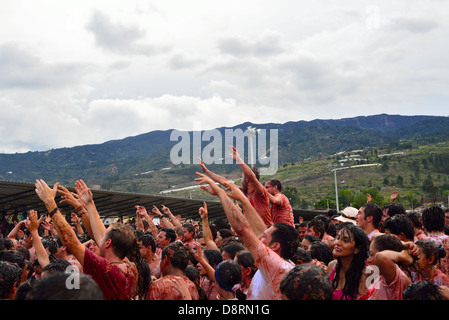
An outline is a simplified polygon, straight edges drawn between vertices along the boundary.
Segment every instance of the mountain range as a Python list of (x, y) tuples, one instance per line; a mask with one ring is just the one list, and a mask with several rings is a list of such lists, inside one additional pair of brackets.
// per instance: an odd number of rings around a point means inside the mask
[[(179, 142), (169, 140), (173, 129), (165, 131), (153, 131), (124, 139), (108, 141), (100, 144), (53, 149), (46, 151), (9, 154), (0, 154), (0, 180), (23, 182), (34, 182), (38, 177), (50, 182), (59, 182), (66, 185), (73, 185), (76, 180), (81, 178), (101, 189), (111, 189), (115, 182), (125, 179), (131, 182), (118, 191), (142, 191), (156, 193), (180, 182), (173, 177), (194, 178), (199, 166), (184, 164), (174, 165), (170, 160), (170, 150)], [(258, 124), (246, 122), (234, 127), (217, 128), (222, 134), (227, 129), (240, 129), (245, 130), (250, 126), (260, 129), (278, 129), (278, 156), (279, 166), (294, 164), (312, 157), (325, 156), (345, 151), (368, 148), (378, 148), (389, 151), (406, 149), (417, 145), (442, 142), (447, 142), (449, 137), (449, 117), (420, 115), (412, 116), (380, 114), (339, 119), (303, 121), (293, 121), (281, 124), (274, 123)], [(238, 177), (239, 169), (237, 165), (221, 165), (213, 164), (210, 168), (220, 173), (234, 174)], [(138, 184), (143, 182), (137, 178), (147, 178), (148, 187), (142, 188)], [(162, 171), (164, 176), (155, 174)]]

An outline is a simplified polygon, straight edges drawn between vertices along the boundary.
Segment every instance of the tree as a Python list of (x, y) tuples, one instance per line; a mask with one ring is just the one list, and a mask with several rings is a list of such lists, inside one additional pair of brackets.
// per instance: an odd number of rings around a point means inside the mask
[(314, 203), (314, 208), (318, 210), (319, 209), (326, 209), (330, 208), (331, 209), (336, 208), (336, 202), (332, 200), (326, 199), (322, 199)]
[(339, 191), (339, 203), (344, 207), (348, 206), (353, 202), (354, 198), (354, 196), (351, 190), (347, 189), (345, 189)]
[(368, 189), (363, 189), (362, 192), (356, 195), (352, 204), (352, 206), (356, 208), (360, 208), (362, 206), (367, 203), (367, 199), (366, 195), (369, 193), (370, 194), (372, 199), (372, 203), (379, 205), (380, 207), (384, 206), (387, 202), (384, 197), (380, 194), (378, 190), (374, 188), (366, 188)]

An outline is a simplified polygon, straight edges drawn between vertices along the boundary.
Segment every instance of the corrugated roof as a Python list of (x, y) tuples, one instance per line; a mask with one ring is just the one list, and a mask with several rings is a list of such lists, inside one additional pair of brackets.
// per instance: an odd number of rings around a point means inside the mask
[[(101, 217), (119, 217), (124, 216), (135, 217), (136, 213), (135, 205), (140, 205), (146, 207), (149, 213), (155, 204), (160, 210), (162, 204), (169, 208), (174, 215), (180, 214), (183, 219), (199, 219), (198, 209), (203, 205), (203, 201), (163, 196), (157, 196), (145, 194), (106, 191), (104, 190), (92, 190), (94, 201)], [(17, 182), (0, 181), (0, 211), (4, 214), (11, 214), (16, 212), (20, 214), (24, 213), (32, 209), (36, 210), (40, 213), (47, 213), (45, 206), (36, 194), (34, 184)], [(211, 220), (225, 216), (221, 203), (217, 201), (207, 201), (209, 216)], [(74, 208), (61, 203), (60, 207), (63, 213), (70, 213)], [(74, 188), (68, 188), (70, 191), (75, 192)], [(57, 197), (57, 203), (61, 198)]]

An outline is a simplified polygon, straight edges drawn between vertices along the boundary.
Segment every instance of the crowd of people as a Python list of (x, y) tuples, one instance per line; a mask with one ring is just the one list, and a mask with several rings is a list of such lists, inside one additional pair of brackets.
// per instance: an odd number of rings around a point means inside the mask
[[(184, 220), (166, 206), (146, 208), (137, 204), (135, 220), (131, 223), (116, 222), (105, 225), (99, 216), (91, 190), (83, 180), (76, 181), (74, 193), (57, 182), (50, 188), (44, 180), (35, 180), (36, 192), (48, 211), (42, 214), (31, 209), (25, 220), (18, 221), (9, 233), (0, 239), (0, 299), (9, 300), (305, 300), (449, 300), (449, 239), (446, 229), (449, 224), (449, 213), (438, 206), (429, 207), (420, 212), (408, 212), (397, 200), (398, 193), (392, 193), (390, 205), (381, 207), (371, 202), (371, 197), (367, 194), (367, 203), (359, 208), (348, 207), (341, 211), (331, 210), (305, 222), (301, 216), (296, 222), (288, 198), (283, 194), (281, 181), (274, 179), (261, 183), (258, 168), (246, 165), (234, 147), (230, 147), (233, 159), (240, 165), (242, 172), (241, 187), (208, 169), (203, 162), (195, 180), (205, 192), (215, 196), (222, 204), (226, 217), (209, 221), (206, 201), (198, 210), (198, 218), (193, 221)], [(70, 222), (59, 208), (56, 199), (59, 194), (63, 202), (73, 207)]]

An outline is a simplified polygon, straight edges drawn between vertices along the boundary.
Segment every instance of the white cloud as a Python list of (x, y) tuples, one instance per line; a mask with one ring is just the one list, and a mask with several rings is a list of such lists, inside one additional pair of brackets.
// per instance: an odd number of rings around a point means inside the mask
[(308, 2), (285, 0), (276, 2), (259, 0), (238, 1), (151, 1), (135, 0), (125, 3), (115, 0), (65, 2), (20, 0), (0, 1), (0, 105), (2, 112), (0, 119), (0, 152), (24, 151), (102, 142), (159, 129), (191, 129), (194, 122), (199, 121), (206, 128), (235, 125), (244, 122), (282, 122), (323, 118), (339, 118), (382, 113), (447, 115), (449, 64), (448, 21), (449, 1), (416, 2), (354, 1), (338, 2), (323, 0)]

